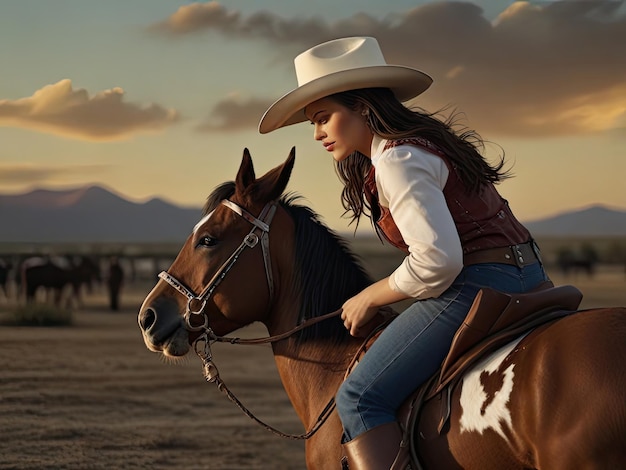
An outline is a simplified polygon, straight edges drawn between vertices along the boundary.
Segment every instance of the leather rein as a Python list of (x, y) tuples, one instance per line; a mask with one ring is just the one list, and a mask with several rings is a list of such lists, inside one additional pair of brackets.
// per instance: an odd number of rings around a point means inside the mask
[[(203, 362), (203, 374), (207, 382), (216, 384), (218, 389), (226, 394), (229, 399), (245, 414), (266, 429), (282, 437), (293, 439), (307, 439), (314, 435), (324, 423), (335, 408), (334, 397), (330, 399), (311, 428), (303, 434), (291, 434), (282, 432), (260, 420), (242, 404), (240, 400), (232, 393), (221, 378), (213, 359), (210, 343), (219, 342), (244, 345), (256, 345), (276, 342), (288, 338), (295, 333), (322, 321), (340, 315), (341, 309), (303, 322), (285, 333), (267, 337), (246, 339), (216, 335), (210, 326), (208, 316), (204, 311), (207, 302), (217, 287), (222, 281), (246, 248), (253, 248), (260, 243), (262, 250), (271, 305), (274, 294), (274, 288), (269, 251), (269, 235), (270, 225), (276, 211), (277, 201), (268, 202), (257, 218), (230, 200), (222, 200), (221, 203), (252, 224), (252, 228), (238, 247), (217, 271), (200, 294), (196, 294), (168, 272), (163, 271), (157, 276), (188, 299), (184, 318), (188, 331), (203, 331), (193, 344), (194, 351)], [(201, 323), (194, 321), (197, 316)], [(257, 231), (261, 232), (259, 237)]]

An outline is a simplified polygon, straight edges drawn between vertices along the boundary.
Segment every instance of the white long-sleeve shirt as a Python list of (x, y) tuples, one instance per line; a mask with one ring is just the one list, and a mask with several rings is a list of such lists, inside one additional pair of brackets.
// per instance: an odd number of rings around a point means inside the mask
[(442, 158), (429, 152), (423, 148), (410, 145), (400, 145), (384, 150), (387, 141), (375, 135), (372, 145), (371, 161), (374, 167), (380, 205), (388, 208), (405, 242), (408, 246), (409, 254), (389, 278), (390, 289), (418, 299), (437, 297), (449, 287), (460, 272), (463, 266), (463, 259), (461, 243), (451, 214), (447, 206), (443, 192), (449, 173), (447, 166)]

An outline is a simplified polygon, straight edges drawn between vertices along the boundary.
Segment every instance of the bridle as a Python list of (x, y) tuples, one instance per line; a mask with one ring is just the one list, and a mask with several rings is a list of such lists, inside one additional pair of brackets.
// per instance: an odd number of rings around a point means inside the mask
[[(208, 328), (208, 316), (203, 313), (207, 301), (234, 265), (243, 251), (247, 248), (254, 248), (260, 241), (261, 245), (269, 292), (270, 304), (273, 300), (274, 290), (273, 280), (269, 250), (269, 235), (270, 225), (276, 210), (276, 200), (265, 205), (258, 218), (253, 216), (238, 205), (224, 198), (221, 203), (252, 224), (252, 228), (238, 247), (220, 267), (200, 294), (196, 294), (177, 279), (163, 270), (158, 276), (188, 299), (184, 317), (189, 331), (200, 331)], [(203, 321), (201, 325), (193, 325), (192, 316), (203, 316)], [(261, 231), (260, 237), (256, 234), (257, 230)]]
[[(308, 439), (322, 426), (335, 408), (334, 397), (329, 401), (310, 430), (305, 433), (296, 435), (282, 432), (260, 420), (247, 409), (228, 388), (219, 376), (219, 372), (213, 361), (210, 345), (214, 342), (227, 342), (231, 344), (259, 344), (276, 342), (289, 337), (298, 331), (317, 323), (340, 314), (342, 309), (308, 320), (285, 333), (264, 338), (248, 339), (220, 336), (215, 334), (209, 324), (208, 316), (204, 311), (207, 302), (245, 249), (261, 245), (269, 293), (270, 306), (274, 296), (274, 287), (269, 250), (269, 237), (270, 225), (275, 214), (278, 201), (271, 201), (265, 205), (257, 218), (238, 205), (225, 198), (221, 203), (252, 224), (252, 228), (238, 247), (220, 267), (200, 294), (196, 294), (173, 276), (164, 270), (157, 276), (188, 299), (184, 316), (186, 326), (189, 331), (203, 331), (193, 344), (194, 350), (203, 362), (203, 371), (205, 379), (211, 383), (216, 383), (219, 390), (225, 392), (230, 400), (234, 403), (249, 417), (275, 434), (292, 439)], [(201, 317), (201, 324), (194, 321), (196, 316)], [(259, 237), (257, 231), (261, 232)]]

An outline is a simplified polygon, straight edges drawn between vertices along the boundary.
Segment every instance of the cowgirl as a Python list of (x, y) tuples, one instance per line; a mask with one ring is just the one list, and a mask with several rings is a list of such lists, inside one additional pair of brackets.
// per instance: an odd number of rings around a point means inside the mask
[(295, 58), (298, 87), (278, 100), (265, 112), (258, 128), (263, 134), (285, 126), (305, 121), (313, 123), (314, 137), (335, 160), (338, 174), (344, 185), (341, 197), (343, 206), (357, 225), (362, 215), (372, 219), (376, 231), (407, 255), (391, 276), (379, 280), (343, 304), (342, 320), (352, 336), (375, 315), (379, 307), (410, 298), (416, 300), (389, 325), (340, 388), (335, 399), (344, 430), (344, 448), (351, 469), (405, 468), (409, 461), (408, 451), (400, 446), (402, 435), (395, 413), (408, 396), (439, 368), (479, 289), (488, 287), (507, 293), (521, 293), (532, 289), (547, 279), (529, 231), (515, 218), (506, 201), (499, 195), (494, 185), (507, 177), (503, 160), (491, 166), (479, 152), (483, 145), (478, 135), (469, 131), (457, 133), (451, 126), (452, 118), (442, 122), (432, 114), (402, 104), (425, 91), (433, 81), (427, 74), (412, 68), (387, 64), (376, 40), (370, 37), (351, 37), (330, 41), (313, 47)]

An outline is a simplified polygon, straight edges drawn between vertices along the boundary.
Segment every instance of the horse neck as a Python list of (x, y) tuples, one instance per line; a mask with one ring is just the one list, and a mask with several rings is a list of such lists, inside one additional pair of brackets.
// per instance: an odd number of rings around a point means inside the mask
[(298, 340), (290, 339), (273, 346), (274, 357), (281, 380), (294, 409), (307, 429), (313, 425), (323, 409), (335, 395), (343, 379), (351, 359), (358, 348), (358, 342), (354, 340), (340, 346), (325, 344), (310, 343), (306, 344), (296, 344)]
[[(330, 313), (344, 301), (372, 282), (353, 257), (325, 227), (311, 222), (312, 217), (307, 213), (298, 219), (282, 218), (283, 212), (277, 214), (275, 222), (294, 220), (296, 226), (300, 224), (299, 237), (284, 237), (270, 249), (274, 255), (277, 283), (274, 303), (265, 323), (270, 335), (281, 334), (292, 329), (301, 322), (300, 316), (305, 314), (310, 318)], [(346, 369), (362, 341), (348, 335), (338, 318), (324, 320), (323, 325), (332, 329), (333, 325), (343, 332), (340, 340), (329, 338), (334, 335), (317, 334), (317, 329), (307, 331), (303, 338), (298, 334), (272, 345), (278, 371), (287, 394), (296, 412), (307, 429), (316, 421), (321, 411), (334, 396), (345, 375)]]

